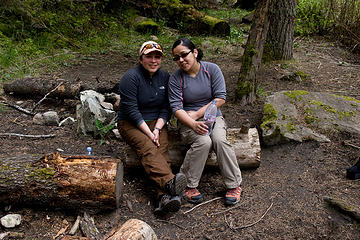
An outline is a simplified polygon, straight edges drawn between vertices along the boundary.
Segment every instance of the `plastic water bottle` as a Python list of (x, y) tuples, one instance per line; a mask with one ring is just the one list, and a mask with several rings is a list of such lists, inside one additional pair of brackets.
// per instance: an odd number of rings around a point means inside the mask
[(213, 125), (216, 119), (217, 111), (216, 100), (213, 100), (209, 106), (207, 107), (204, 115), (204, 119), (205, 123), (208, 127), (208, 133), (205, 135), (210, 135), (212, 130)]
[(87, 147), (86, 149), (87, 153), (87, 155), (92, 155), (92, 148), (91, 147)]

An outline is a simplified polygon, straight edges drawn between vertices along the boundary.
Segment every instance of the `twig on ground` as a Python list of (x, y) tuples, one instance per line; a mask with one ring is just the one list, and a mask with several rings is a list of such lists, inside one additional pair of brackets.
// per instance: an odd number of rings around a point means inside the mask
[(39, 135), (29, 135), (14, 133), (0, 133), (0, 137), (5, 136), (15, 136), (19, 137), (32, 138), (51, 138), (56, 136), (55, 134)]
[(23, 127), (24, 127), (24, 125), (20, 123), (17, 122), (17, 118), (18, 120), (17, 116), (12, 122), (15, 124), (19, 125)]
[(273, 201), (265, 212), (258, 220), (253, 223), (246, 225), (234, 228), (231, 229), (236, 230), (237, 230), (253, 226), (254, 225), (261, 221), (272, 207), (273, 205)]
[(79, 228), (79, 226), (81, 218), (80, 216), (77, 216), (77, 218), (74, 224), (69, 232), (70, 235), (74, 235)]
[(31, 112), (35, 112), (34, 111), (39, 104), (45, 100), (47, 96), (51, 94), (53, 92), (57, 90), (64, 82), (62, 80), (56, 87), (45, 95), (41, 100), (36, 103)]
[(186, 228), (180, 225), (179, 224), (164, 220), (158, 219), (157, 220), (157, 221), (166, 223), (175, 225), (176, 226), (180, 228), (181, 229), (185, 230)]
[(212, 199), (202, 203), (195, 206), (189, 210), (183, 213), (186, 214), (192, 211), (198, 207), (200, 207), (200, 206), (211, 202), (219, 199), (222, 199), (222, 197), (219, 197)]
[(212, 216), (224, 213), (236, 208), (238, 208), (245, 204), (246, 203), (252, 200), (254, 198), (252, 198), (248, 199), (248, 200), (238, 204), (239, 205), (234, 206), (222, 211), (216, 212), (209, 215)]
[(10, 103), (3, 101), (0, 102), (6, 105), (22, 112), (28, 115), (32, 116), (36, 115), (34, 113), (26, 109), (20, 107), (20, 106)]
[(353, 147), (357, 149), (360, 149), (360, 146), (355, 145), (346, 141), (343, 141), (343, 143), (345, 146), (349, 146)]

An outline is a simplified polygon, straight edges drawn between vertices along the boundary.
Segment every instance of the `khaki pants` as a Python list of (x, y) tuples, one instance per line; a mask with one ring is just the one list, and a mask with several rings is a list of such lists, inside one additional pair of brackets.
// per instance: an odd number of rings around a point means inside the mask
[[(139, 128), (132, 124), (128, 121), (124, 120), (118, 120), (118, 128), (121, 135), (124, 139), (134, 150), (140, 158), (145, 171), (151, 180), (152, 180), (157, 184), (158, 190), (158, 195), (162, 194), (161, 189), (164, 189), (165, 184), (169, 181), (174, 178), (170, 165), (168, 151), (168, 138), (167, 129), (163, 128), (160, 134), (160, 147), (158, 147), (152, 142), (150, 138), (143, 133)], [(150, 129), (154, 128), (156, 120), (152, 121), (146, 121)]]
[(187, 152), (183, 163), (181, 167), (180, 172), (184, 173), (187, 178), (188, 183), (187, 187), (194, 188), (198, 186), (204, 167), (210, 151), (213, 148), (216, 154), (221, 174), (222, 174), (226, 188), (236, 188), (241, 184), (242, 180), (241, 172), (237, 162), (236, 156), (234, 150), (226, 136), (226, 130), (227, 126), (223, 117), (219, 116), (217, 118), (210, 136), (199, 135), (190, 128), (180, 123), (180, 134), (184, 141), (191, 144), (190, 148)]

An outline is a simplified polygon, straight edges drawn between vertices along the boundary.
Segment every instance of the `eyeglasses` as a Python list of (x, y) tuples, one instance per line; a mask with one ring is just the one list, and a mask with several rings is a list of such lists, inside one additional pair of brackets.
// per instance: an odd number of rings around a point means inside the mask
[(161, 50), (162, 50), (162, 48), (159, 44), (149, 43), (150, 44), (147, 44), (142, 48), (141, 52), (145, 51), (143, 50), (146, 49), (150, 49), (155, 48)]
[(180, 60), (180, 57), (184, 59), (186, 57), (193, 51), (191, 50), (185, 53), (181, 53), (180, 55), (174, 57), (173, 60), (173, 61), (177, 61)]

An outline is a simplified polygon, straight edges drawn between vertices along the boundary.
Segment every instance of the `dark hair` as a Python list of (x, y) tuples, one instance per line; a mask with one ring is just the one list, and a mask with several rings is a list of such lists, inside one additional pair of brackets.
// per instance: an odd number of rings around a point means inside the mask
[(196, 49), (197, 49), (198, 53), (196, 60), (199, 61), (203, 58), (203, 54), (202, 50), (197, 48), (196, 47), (192, 41), (187, 38), (181, 38), (174, 42), (173, 47), (172, 45), (172, 50), (178, 46), (179, 45), (180, 45), (184, 46), (188, 48), (193, 52), (195, 48)]

